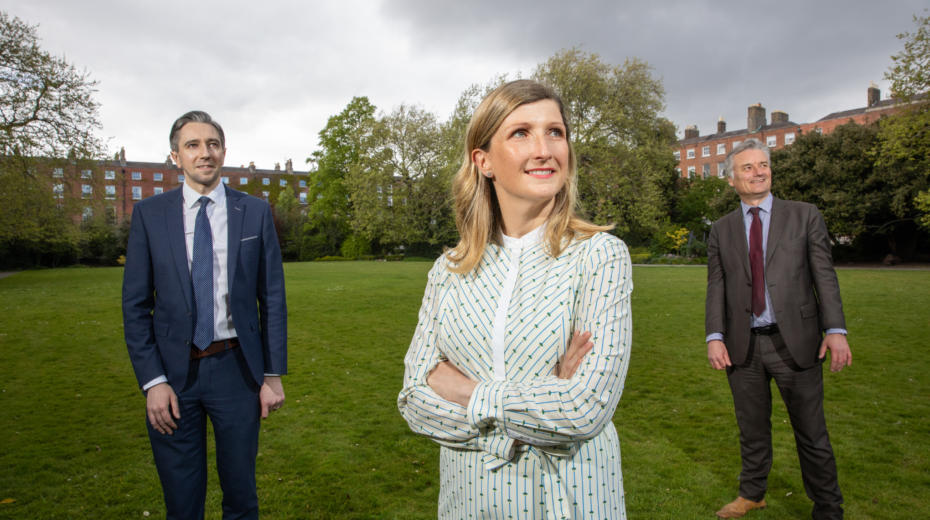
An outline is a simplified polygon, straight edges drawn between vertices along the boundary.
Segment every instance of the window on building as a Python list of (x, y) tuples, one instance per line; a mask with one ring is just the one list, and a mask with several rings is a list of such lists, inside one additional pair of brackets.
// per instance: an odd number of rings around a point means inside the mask
[(84, 179), (92, 179), (93, 175), (92, 176), (92, 171), (88, 169), (85, 169), (81, 171), (81, 178)]
[(93, 217), (93, 208), (91, 207), (84, 207), (82, 213), (82, 219), (86, 221), (87, 220)]
[(249, 178), (247, 177), (239, 177), (239, 186), (244, 186), (249, 183)]
[(141, 186), (133, 186), (132, 189), (132, 199), (135, 200), (141, 200), (142, 198), (142, 190)]
[(269, 197), (269, 191), (262, 191), (262, 195), (265, 200), (267, 201)]
[(279, 181), (279, 185), (282, 187), (286, 187), (287, 185), (287, 181), (286, 179), (282, 179)]
[(228, 185), (230, 182), (230, 178), (227, 176), (223, 176), (222, 179), (222, 183)]
[(710, 150), (710, 145), (706, 145), (702, 147), (702, 157), (708, 157), (711, 155)]
[(820, 127), (816, 127), (814, 130), (816, 133), (821, 134), (823, 133), (823, 129)]
[(770, 148), (773, 148), (777, 146), (777, 136), (767, 136), (766, 141), (766, 146)]
[(64, 188), (64, 184), (59, 183), (53, 185), (53, 194), (55, 198), (61, 199), (63, 198)]
[(115, 171), (113, 170), (106, 170), (105, 173), (105, 180), (115, 180)]
[(160, 172), (154, 172), (153, 175), (153, 181), (158, 182), (162, 182), (163, 178), (163, 174)]
[(262, 178), (262, 184), (265, 185), (270, 185), (270, 178), (265, 177), (267, 178)]
[(723, 162), (718, 162), (717, 165), (717, 176), (721, 178), (725, 176), (725, 163)]
[(82, 197), (84, 198), (88, 198), (92, 197), (93, 193), (93, 189), (92, 185), (88, 184), (82, 184)]
[(708, 178), (710, 175), (710, 164), (705, 162), (702, 166), (702, 178)]
[(180, 184), (184, 183), (184, 181), (185, 179), (183, 174), (178, 174), (177, 177), (177, 182)]
[(721, 155), (726, 154), (726, 143), (719, 143), (718, 145), (717, 143), (716, 153), (717, 155)]
[(388, 195), (387, 198), (387, 205), (388, 207), (392, 207), (393, 205), (393, 195)]
[(737, 140), (732, 142), (732, 146), (731, 150), (737, 147), (742, 142), (739, 140)]
[(689, 166), (687, 172), (688, 170), (688, 177), (689, 179), (694, 177), (695, 176), (696, 168), (695, 166)]
[(131, 174), (131, 179), (135, 181), (139, 181), (142, 180), (142, 172), (140, 171), (133, 171)]
[(784, 141), (785, 145), (789, 145), (793, 143), (795, 140), (795, 135), (793, 132), (789, 132), (784, 134)]
[(301, 204), (307, 204), (307, 194), (306, 192), (302, 192), (300, 193), (299, 194), (299, 200)]
[(679, 178), (680, 176), (681, 178), (682, 171), (680, 167), (676, 167), (675, 170)]
[(105, 186), (105, 198), (110, 200), (115, 199), (116, 195), (116, 186), (112, 185), (109, 185)]
[(163, 193), (163, 187), (154, 187), (153, 192), (154, 195), (157, 195)]
[(676, 151), (673, 152), (674, 157), (676, 161), (680, 161), (681, 159), (681, 152), (676, 150)]
[(58, 178), (63, 178), (63, 168), (58, 167), (60, 168), (54, 168), (53, 171), (53, 177)]
[(300, 188), (305, 188), (307, 187), (307, 183), (306, 180), (299, 180), (299, 182), (298, 184)]
[(686, 154), (686, 158), (689, 159), (694, 159), (695, 157), (695, 150), (693, 149), (687, 149)]

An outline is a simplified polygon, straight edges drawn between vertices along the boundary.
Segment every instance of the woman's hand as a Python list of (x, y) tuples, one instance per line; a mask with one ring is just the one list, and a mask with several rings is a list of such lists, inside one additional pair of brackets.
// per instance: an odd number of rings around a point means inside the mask
[(570, 379), (574, 374), (580, 365), (583, 358), (593, 347), (593, 342), (588, 341), (591, 337), (591, 332), (586, 332), (580, 333), (575, 331), (569, 346), (562, 359), (556, 366), (556, 374), (559, 379)]
[(448, 401), (452, 401), (461, 405), (467, 407), (477, 382), (467, 377), (449, 361), (443, 361), (438, 364), (430, 373), (427, 378), (427, 383), (439, 396)]

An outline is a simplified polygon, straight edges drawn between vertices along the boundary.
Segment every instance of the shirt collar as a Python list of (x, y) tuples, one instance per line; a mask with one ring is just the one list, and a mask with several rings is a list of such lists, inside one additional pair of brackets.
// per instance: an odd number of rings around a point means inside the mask
[[(182, 186), (182, 193), (184, 206), (189, 209), (193, 209), (195, 205), (199, 202), (201, 196), (203, 196), (192, 188), (185, 182)], [(212, 202), (218, 206), (225, 204), (226, 194), (221, 181), (211, 192), (205, 195), (210, 198)]]
[[(770, 192), (763, 201), (757, 206), (764, 212), (771, 215), (771, 211), (773, 203), (773, 197)], [(748, 205), (741, 201), (740, 204), (744, 215), (749, 214), (750, 209), (755, 206)]]
[(508, 249), (513, 248), (523, 248), (527, 246), (536, 244), (542, 240), (546, 226), (544, 222), (543, 224), (519, 238), (512, 237), (502, 234), (503, 242), (503, 246)]

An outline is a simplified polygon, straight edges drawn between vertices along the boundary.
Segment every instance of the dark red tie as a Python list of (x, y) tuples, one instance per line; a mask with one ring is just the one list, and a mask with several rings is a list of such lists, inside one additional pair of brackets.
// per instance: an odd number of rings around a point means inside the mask
[(750, 250), (749, 254), (752, 277), (752, 313), (756, 316), (760, 316), (766, 307), (765, 296), (764, 261), (762, 242), (762, 224), (759, 215), (760, 208), (754, 207), (749, 210), (752, 214), (752, 222), (750, 227), (749, 240)]

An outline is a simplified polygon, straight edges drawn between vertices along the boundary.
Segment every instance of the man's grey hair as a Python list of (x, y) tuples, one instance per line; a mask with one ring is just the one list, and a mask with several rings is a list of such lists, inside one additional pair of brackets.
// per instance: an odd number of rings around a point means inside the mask
[(770, 161), (770, 149), (758, 139), (754, 138), (750, 138), (742, 142), (731, 150), (724, 161), (724, 169), (727, 177), (732, 178), (733, 176), (733, 162), (736, 155), (747, 150), (760, 150), (764, 152), (768, 161)]
[(177, 152), (179, 144), (179, 132), (185, 125), (192, 122), (196, 122), (209, 124), (215, 128), (219, 135), (221, 145), (225, 150), (225, 137), (224, 132), (219, 123), (212, 119), (210, 115), (203, 111), (198, 111), (194, 110), (184, 114), (173, 123), (169, 136), (169, 141), (171, 150)]

